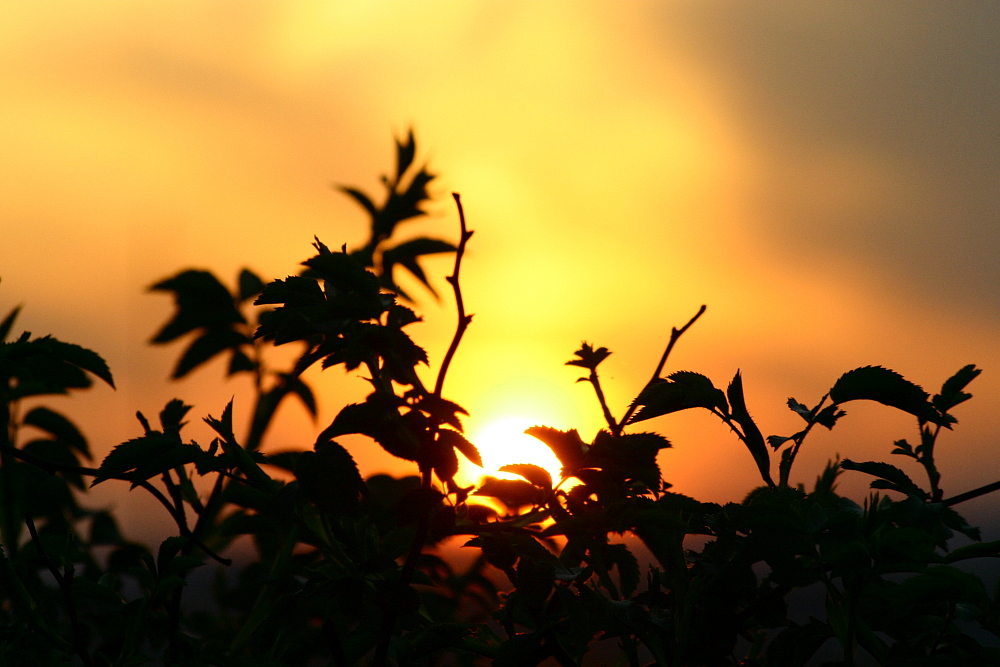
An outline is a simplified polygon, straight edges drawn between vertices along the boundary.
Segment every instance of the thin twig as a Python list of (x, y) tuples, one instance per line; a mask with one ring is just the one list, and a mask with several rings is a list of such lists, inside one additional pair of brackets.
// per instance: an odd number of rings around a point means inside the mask
[(445, 377), (462, 338), (471, 321), (473, 316), (466, 314), (459, 279), (461, 263), (468, 242), (474, 232), (467, 229), (465, 217), (459, 193), (452, 193), (459, 213), (461, 234), (456, 252), (454, 268), (452, 275), (445, 278), (452, 286), (456, 300), (458, 321), (455, 333), (443, 360), (435, 385), (434, 395), (441, 398)]
[[(707, 309), (707, 305), (702, 305), (696, 314), (680, 329), (672, 328), (670, 339), (666, 348), (650, 380), (646, 386), (648, 386), (660, 378), (660, 375), (673, 348), (679, 339), (701, 316)], [(637, 402), (634, 402), (620, 422), (620, 428), (623, 428), (629, 421), (639, 406)]]

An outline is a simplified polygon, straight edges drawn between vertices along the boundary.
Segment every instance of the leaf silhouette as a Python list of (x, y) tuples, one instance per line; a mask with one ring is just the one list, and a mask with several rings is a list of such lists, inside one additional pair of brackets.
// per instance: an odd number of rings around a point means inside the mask
[(838, 405), (853, 400), (873, 400), (909, 413), (921, 420), (938, 423), (942, 421), (940, 414), (929, 401), (929, 395), (917, 385), (907, 380), (894, 371), (878, 366), (866, 366), (847, 372), (839, 378), (830, 392), (831, 400)]
[(589, 446), (584, 443), (575, 428), (569, 431), (561, 431), (554, 428), (542, 426), (533, 426), (523, 432), (540, 440), (550, 448), (562, 464), (562, 471), (564, 476), (572, 475), (583, 466), (585, 454), (589, 450)]
[(642, 406), (629, 421), (630, 424), (679, 411), (699, 407), (711, 410), (716, 408), (724, 413), (729, 412), (725, 394), (714, 386), (709, 378), (701, 374), (688, 371), (678, 371), (665, 378), (649, 383), (633, 402)]
[(535, 486), (540, 488), (552, 490), (552, 478), (548, 471), (538, 465), (522, 463), (524, 464), (511, 464), (503, 466), (498, 470), (505, 472), (516, 474), (522, 477)]
[(731, 408), (731, 417), (741, 426), (743, 433), (743, 440), (753, 457), (763, 479), (768, 485), (773, 487), (774, 483), (769, 472), (770, 459), (763, 435), (751, 417), (746, 407), (741, 374), (737, 371), (727, 390), (727, 394)]

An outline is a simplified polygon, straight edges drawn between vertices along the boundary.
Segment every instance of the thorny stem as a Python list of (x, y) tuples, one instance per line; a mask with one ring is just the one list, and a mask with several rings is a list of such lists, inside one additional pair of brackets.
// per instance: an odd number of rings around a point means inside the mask
[[(707, 305), (702, 305), (696, 314), (680, 329), (672, 328), (670, 339), (666, 348), (652, 377), (646, 386), (648, 386), (659, 379), (660, 375), (673, 348), (679, 339), (701, 316), (707, 309)], [(622, 419), (619, 425), (619, 435), (621, 430), (627, 424), (635, 412), (638, 408), (638, 404), (634, 402)]]

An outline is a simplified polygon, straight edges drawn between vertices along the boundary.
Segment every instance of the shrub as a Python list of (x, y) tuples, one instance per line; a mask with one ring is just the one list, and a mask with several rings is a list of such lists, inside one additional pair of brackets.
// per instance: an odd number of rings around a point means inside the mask
[[(219, 355), (228, 357), (228, 375), (251, 374), (257, 391), (247, 434), (236, 436), (231, 402), (205, 421), (216, 435), (206, 446), (183, 435), (191, 407), (174, 399), (152, 420), (139, 413), (136, 437), (117, 446), (94, 468), (88, 442), (67, 417), (25, 399), (86, 389), (96, 378), (113, 386), (111, 371), (97, 353), (50, 337), (12, 336), (17, 308), (0, 326), (0, 475), (0, 665), (279, 665), (582, 664), (586, 658), (619, 664), (796, 666), (830, 657), (829, 665), (999, 665), (1000, 602), (981, 580), (954, 565), (969, 558), (1000, 558), (1000, 542), (984, 543), (953, 507), (1000, 484), (945, 499), (935, 461), (936, 439), (957, 424), (951, 409), (972, 397), (964, 390), (981, 371), (966, 365), (931, 395), (891, 370), (872, 365), (846, 372), (813, 407), (789, 398), (788, 407), (804, 421), (798, 433), (765, 437), (747, 409), (740, 372), (722, 390), (704, 375), (683, 370), (663, 375), (671, 350), (706, 308), (673, 333), (650, 379), (619, 419), (603, 397), (598, 369), (611, 352), (584, 342), (570, 362), (593, 387), (607, 427), (587, 442), (576, 432), (537, 426), (527, 431), (550, 447), (562, 465), (560, 480), (530, 462), (502, 468), (520, 479), (485, 478), (476, 488), (455, 483), (459, 454), (480, 465), (479, 452), (462, 432), (463, 407), (444, 396), (446, 374), (471, 318), (464, 309), (459, 275), (470, 236), (458, 196), (459, 243), (426, 238), (395, 243), (397, 224), (421, 216), (432, 174), (416, 164), (413, 134), (396, 143), (397, 164), (380, 205), (357, 189), (343, 188), (370, 216), (370, 238), (361, 248), (332, 250), (317, 238), (300, 273), (269, 282), (244, 269), (232, 291), (210, 272), (186, 270), (151, 287), (174, 295), (177, 310), (151, 341), (158, 345), (188, 340), (172, 375), (180, 379)], [(708, 504), (668, 490), (656, 458), (671, 443), (662, 435), (633, 428), (651, 418), (697, 407), (715, 414), (745, 446), (763, 482), (740, 503)], [(928, 477), (922, 486), (889, 462), (832, 460), (809, 490), (788, 484), (796, 455), (815, 426), (832, 429), (856, 400), (876, 401), (916, 419), (916, 441), (898, 440), (891, 453), (916, 460)], [(294, 396), (316, 415), (316, 396), (301, 374), (316, 364), (365, 373), (372, 390), (363, 402), (345, 405), (308, 450), (262, 454), (260, 444), (282, 401)], [(402, 268), (431, 290), (419, 260), (431, 253), (453, 253), (458, 326), (432, 386), (425, 385), (416, 369), (428, 359), (405, 329), (418, 319), (394, 276)], [(85, 509), (76, 499), (93, 485), (124, 482), (154, 496), (178, 530), (154, 550), (126, 539), (111, 512)], [(360, 433), (414, 466), (414, 476), (364, 478), (338, 437)], [(217, 566), (209, 612), (183, 604), (192, 570)], [(463, 536), (480, 558), (464, 573), (428, 548), (451, 536)], [(874, 492), (860, 504), (835, 492), (844, 470), (870, 475)], [(241, 534), (252, 538), (255, 558), (229, 577), (224, 551)], [(265, 363), (270, 346), (298, 345), (295, 363), (279, 371)], [(788, 601), (804, 593), (817, 603), (809, 618), (793, 620)], [(685, 548), (690, 535), (707, 539), (700, 551)], [(967, 547), (949, 547), (956, 533), (974, 540)], [(277, 480), (268, 466), (284, 469), (294, 481)], [(198, 475), (211, 481), (205, 494), (192, 483)], [(510, 582), (500, 593), (492, 567)], [(777, 481), (771, 475), (771, 453), (778, 454)], [(651, 555), (640, 564), (638, 543)], [(494, 506), (469, 501), (491, 497)]]

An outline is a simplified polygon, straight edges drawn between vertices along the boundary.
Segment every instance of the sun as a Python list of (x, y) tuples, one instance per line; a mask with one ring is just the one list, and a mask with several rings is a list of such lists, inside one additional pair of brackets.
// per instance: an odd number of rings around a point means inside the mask
[(526, 429), (540, 424), (537, 419), (519, 415), (510, 415), (490, 420), (469, 433), (469, 440), (479, 449), (483, 462), (483, 468), (479, 469), (472, 466), (466, 467), (465, 475), (474, 477), (470, 482), (477, 482), (479, 477), (484, 475), (507, 476), (503, 473), (498, 473), (498, 469), (505, 465), (519, 463), (530, 463), (546, 469), (552, 476), (554, 483), (560, 479), (561, 464), (551, 450), (539, 440), (524, 433)]

